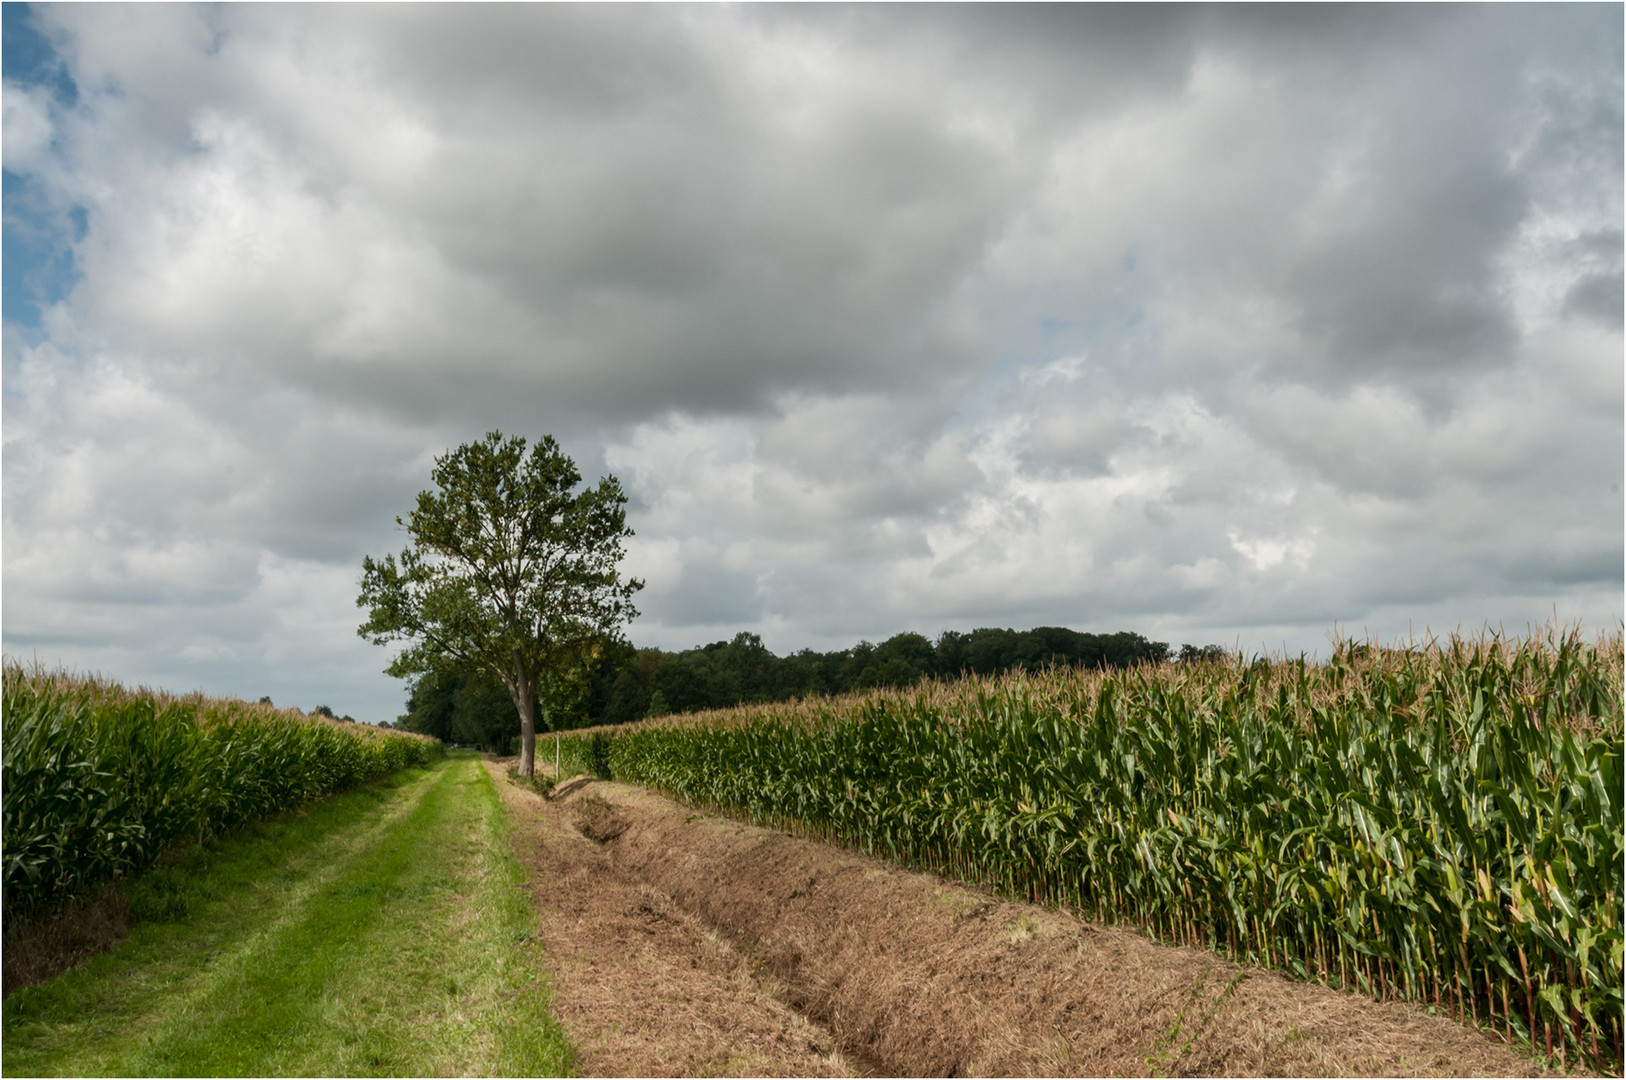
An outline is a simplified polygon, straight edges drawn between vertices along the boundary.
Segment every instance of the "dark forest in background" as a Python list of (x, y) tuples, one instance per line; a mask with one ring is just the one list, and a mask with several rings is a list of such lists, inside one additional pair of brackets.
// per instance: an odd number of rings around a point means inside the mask
[[(930, 677), (953, 678), (963, 674), (994, 675), (1016, 670), (1037, 671), (1050, 666), (1125, 668), (1142, 663), (1213, 658), (1225, 654), (1219, 646), (1185, 647), (1173, 658), (1168, 645), (1128, 631), (1095, 635), (1052, 626), (1023, 631), (990, 628), (943, 632), (935, 642), (918, 633), (901, 633), (877, 645), (864, 641), (846, 650), (822, 653), (807, 649), (779, 658), (753, 633), (739, 633), (732, 639), (676, 653), (618, 643), (607, 645), (568, 702), (539, 702), (539, 729), (556, 730), (641, 720), (646, 717), (887, 687), (908, 687)], [(425, 674), (410, 685), (408, 706), (398, 726), (456, 743), (504, 752), (518, 736), (518, 714), (506, 690), (490, 675), (448, 669)]]

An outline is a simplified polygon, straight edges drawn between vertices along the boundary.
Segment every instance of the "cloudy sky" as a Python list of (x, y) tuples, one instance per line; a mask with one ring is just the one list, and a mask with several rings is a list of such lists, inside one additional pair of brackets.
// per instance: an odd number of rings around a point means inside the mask
[(630, 571), (647, 579), (631, 640), (678, 649), (754, 629), (778, 652), (952, 628), (1051, 625), (1325, 655), (1330, 630), (1382, 635), (1568, 620), (1611, 629), (1623, 613), (1622, 6), (1320, 8), (82, 5), (4, 5), (3, 644), (7, 652), (144, 682), (392, 718), (404, 704), (384, 651), (356, 637), (359, 561), (402, 546), (396, 527), (441, 451), (488, 431), (557, 436), (590, 478), (612, 471), (630, 490)]

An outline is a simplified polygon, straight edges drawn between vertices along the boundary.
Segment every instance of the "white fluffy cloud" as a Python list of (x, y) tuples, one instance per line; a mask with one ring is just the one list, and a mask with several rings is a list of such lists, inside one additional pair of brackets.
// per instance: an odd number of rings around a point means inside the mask
[(34, 201), (7, 200), (8, 291), (40, 287), (10, 261), (57, 214), (56, 248), (75, 271), (30, 324), (5, 325), (4, 648), (140, 679), (392, 717), (401, 699), (380, 651), (355, 638), (354, 581), (362, 554), (386, 551), (436, 452), (490, 429), (559, 436), (589, 475), (612, 469), (633, 493), (631, 570), (648, 579), (634, 641), (680, 647), (753, 628), (779, 650), (953, 627), (1044, 624), (1313, 651), (1333, 626), (1388, 634), (1565, 617), (1607, 627), (1622, 613), (1621, 11), (1608, 7), (1388, 9), (953, 8), (53, 6), (32, 11), (77, 91), (6, 71), (4, 161)]

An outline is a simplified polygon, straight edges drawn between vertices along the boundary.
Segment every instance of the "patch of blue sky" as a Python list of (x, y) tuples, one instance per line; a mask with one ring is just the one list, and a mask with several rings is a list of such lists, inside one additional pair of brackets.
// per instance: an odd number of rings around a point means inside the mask
[(40, 327), (41, 310), (66, 298), (80, 277), (74, 255), (74, 245), (83, 239), (88, 228), (88, 216), (83, 206), (73, 205), (64, 210), (56, 206), (43, 184), (31, 175), (0, 170), (0, 204), (3, 208), (3, 233), (0, 237), (0, 310), (5, 322), (31, 329)]
[(25, 87), (46, 86), (58, 104), (65, 108), (73, 108), (78, 102), (78, 89), (65, 63), (49, 39), (38, 27), (32, 5), (27, 3), (7, 2), (0, 5), (0, 73), (5, 80)]
[[(77, 203), (64, 207), (43, 182), (31, 174), (6, 168), (0, 171), (0, 207), (3, 211), (3, 225), (0, 229), (0, 314), (7, 325), (37, 332), (43, 310), (67, 297), (79, 277), (73, 247), (84, 239), (88, 226), (88, 211)], [(7, 83), (27, 88), (44, 87), (58, 108), (71, 109), (78, 103), (78, 88), (49, 38), (39, 29), (30, 4), (6, 3), (0, 6), (0, 74)]]

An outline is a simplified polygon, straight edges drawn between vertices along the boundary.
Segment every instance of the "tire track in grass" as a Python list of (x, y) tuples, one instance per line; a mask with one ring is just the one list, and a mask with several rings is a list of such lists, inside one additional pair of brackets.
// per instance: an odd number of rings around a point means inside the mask
[[(273, 879), (246, 895), (225, 895), (188, 924), (149, 928), (157, 940), (146, 954), (120, 949), (52, 983), (13, 995), (6, 1008), (6, 1072), (159, 1075), (355, 1075), (561, 1072), (570, 1066), (570, 1050), (548, 1009), (548, 990), (534, 978), (529, 912), (493, 788), (474, 758), (456, 758), (399, 787), (385, 803), (362, 810), (303, 855), (308, 877), (293, 888)], [(91, 1004), (75, 1024), (71, 1013)]]
[[(416, 907), (421, 917), (379, 920), (372, 928), (371, 961), (330, 982), (319, 1009), (322, 1024), (344, 1032), (352, 1051), (341, 1072), (370, 1072), (383, 1047), (401, 1046), (398, 1056), (430, 1074), (459, 1074), (472, 1070), (511, 1075), (563, 1070), (570, 1062), (549, 1051), (549, 1039), (562, 1043), (562, 1031), (551, 1020), (547, 988), (539, 981), (533, 911), (523, 887), (524, 873), (512, 855), (507, 817), (485, 771), (473, 762), (448, 780), (439, 795), (464, 812), (439, 815), (433, 828), (414, 842), (433, 845), (449, 856), (438, 880), (422, 880), (427, 861), (414, 859), (397, 887), (419, 900), (402, 902), (402, 908)], [(306, 1056), (290, 1057), (283, 1072), (316, 1072), (327, 1064)]]
[[(328, 985), (370, 951), (370, 932), (380, 920), (388, 899), (407, 895), (403, 880), (414, 852), (411, 842), (440, 811), (448, 772), (441, 769), (404, 814), (387, 823), (359, 857), (353, 856), (330, 883), (306, 896), (297, 916), (237, 955), (239, 962), (221, 971), (201, 993), (190, 995), (143, 1049), (120, 1063), (120, 1070), (136, 1075), (232, 1075), (259, 1072), (280, 1075), (310, 1071), (290, 1067), (327, 1049), (329, 1040), (317, 1036)], [(377, 1068), (395, 1064), (387, 1047), (372, 1046), (369, 1064)], [(355, 1043), (342, 1038), (341, 1050), (351, 1052)], [(352, 1072), (341, 1065), (332, 1072)]]
[[(135, 883), (133, 907), (146, 918), (120, 946), (40, 986), (21, 989), (5, 1002), (6, 1073), (49, 1072), (78, 1075), (117, 1072), (113, 1062), (162, 1037), (157, 1032), (172, 1025), (171, 1014), (207, 994), (214, 983), (231, 978), (302, 912), (310, 896), (330, 883), (418, 800), (437, 774), (424, 772), (341, 796), (268, 826), (275, 839), (265, 844), (257, 836), (229, 839), (218, 851), (200, 851)], [(252, 883), (241, 889), (232, 886), (245, 876)]]

